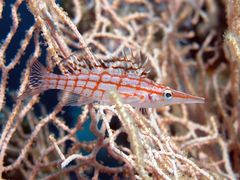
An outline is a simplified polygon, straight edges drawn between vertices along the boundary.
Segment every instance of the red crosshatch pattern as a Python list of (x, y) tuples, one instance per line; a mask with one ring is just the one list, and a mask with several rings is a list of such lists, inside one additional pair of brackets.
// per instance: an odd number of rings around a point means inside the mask
[[(98, 73), (90, 72), (87, 74), (73, 75), (70, 77), (62, 75), (50, 74), (44, 79), (47, 83), (47, 89), (58, 89), (63, 90), (81, 95), (83, 95), (91, 98), (95, 98), (96, 101), (104, 100), (104, 94), (112, 90), (115, 90), (123, 96), (121, 97), (129, 98), (134, 97), (137, 99), (141, 100), (144, 98), (149, 98), (149, 96), (143, 96), (143, 94), (157, 94), (162, 97), (162, 92), (154, 90), (151, 89), (157, 84), (145, 78), (136, 77), (124, 75), (115, 75), (117, 74), (112, 75), (107, 72)], [(101, 97), (97, 92), (101, 92)], [(143, 83), (145, 83), (143, 87)], [(158, 88), (162, 88), (161, 86)]]
[(68, 105), (81, 105), (97, 101), (102, 103), (111, 104), (111, 100), (109, 96), (109, 91), (117, 91), (121, 96), (123, 100), (123, 103), (129, 104), (135, 107), (157, 107), (170, 104), (191, 103), (204, 103), (204, 98), (193, 96), (170, 88), (161, 84), (156, 83), (145, 76), (138, 75), (137, 70), (131, 71), (126, 70), (124, 71), (122, 67), (118, 70), (116, 66), (114, 68), (110, 67), (108, 69), (98, 68), (80, 71), (80, 73), (64, 75), (60, 75), (48, 72), (38, 61), (35, 61), (31, 67), (30, 83), (29, 85), (30, 91), (28, 91), (22, 96), (26, 96), (29, 92), (40, 93), (45, 90), (52, 89), (57, 89), (72, 93), (75, 96), (69, 99)]

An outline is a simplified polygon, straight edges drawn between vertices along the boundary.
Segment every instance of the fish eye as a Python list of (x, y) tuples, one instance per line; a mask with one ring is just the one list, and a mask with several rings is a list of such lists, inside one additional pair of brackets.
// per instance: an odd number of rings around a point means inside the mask
[(165, 90), (163, 95), (166, 100), (168, 100), (172, 99), (172, 91), (170, 90)]

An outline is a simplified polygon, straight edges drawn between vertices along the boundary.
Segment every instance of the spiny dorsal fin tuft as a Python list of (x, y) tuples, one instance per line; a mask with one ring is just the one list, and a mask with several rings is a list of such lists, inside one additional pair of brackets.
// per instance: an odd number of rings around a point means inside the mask
[(67, 58), (63, 59), (61, 63), (60, 62), (60, 66), (64, 67), (64, 73), (69, 74), (79, 74), (80, 72), (97, 71), (109, 71), (118, 74), (134, 74), (140, 76), (145, 76), (149, 73), (146, 70), (146, 66), (148, 61), (143, 62), (143, 54), (141, 53), (137, 54), (139, 55), (134, 55), (131, 51), (131, 55), (128, 58), (125, 52), (123, 52), (123, 56), (121, 57), (111, 57), (105, 60), (101, 59), (102, 58), (95, 57), (97, 61), (97, 63), (96, 64), (90, 61), (87, 55), (82, 53), (80, 54), (74, 54)]

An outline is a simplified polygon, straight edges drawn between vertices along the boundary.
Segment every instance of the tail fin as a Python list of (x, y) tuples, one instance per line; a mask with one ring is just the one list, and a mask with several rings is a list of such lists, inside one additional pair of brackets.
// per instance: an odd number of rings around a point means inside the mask
[(28, 96), (32, 95), (39, 94), (45, 90), (47, 89), (45, 85), (45, 82), (44, 77), (46, 77), (49, 73), (45, 68), (45, 67), (37, 60), (30, 64), (30, 73), (28, 86), (25, 92), (18, 97), (21, 100)]

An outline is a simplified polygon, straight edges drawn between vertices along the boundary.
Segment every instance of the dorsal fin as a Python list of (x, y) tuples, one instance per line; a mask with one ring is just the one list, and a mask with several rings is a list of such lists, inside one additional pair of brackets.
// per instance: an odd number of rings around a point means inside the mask
[(90, 59), (88, 55), (84, 53), (73, 53), (73, 54), (66, 58), (61, 57), (62, 59), (62, 60), (58, 65), (61, 70), (64, 74), (79, 74), (81, 72), (87, 72), (92, 70), (96, 68), (94, 67), (97, 67), (97, 64), (92, 63), (89, 59)]
[(120, 74), (134, 74), (140, 76), (146, 76), (148, 73), (145, 66), (147, 65), (147, 60), (144, 61), (146, 62), (142, 62), (142, 54), (135, 56), (134, 57), (133, 52), (129, 58), (128, 58), (124, 52), (124, 57), (111, 57), (104, 60), (95, 56), (97, 63), (95, 63), (91, 62), (86, 54), (83, 53), (79, 54), (73, 54), (69, 57), (64, 59), (63, 60), (60, 64), (64, 67), (66, 75), (67, 74), (79, 74), (80, 72), (97, 71), (110, 71), (111, 73)]

